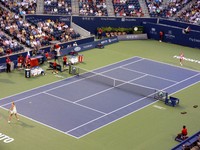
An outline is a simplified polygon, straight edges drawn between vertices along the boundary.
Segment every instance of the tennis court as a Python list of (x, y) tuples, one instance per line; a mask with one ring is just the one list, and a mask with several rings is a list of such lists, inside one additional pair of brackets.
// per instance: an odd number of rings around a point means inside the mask
[(171, 65), (139, 57), (135, 57), (128, 59), (93, 71), (102, 74), (108, 77), (135, 85), (140, 85), (141, 94), (137, 94), (128, 88), (113, 87), (110, 83), (106, 84), (112, 80), (105, 81), (106, 83), (96, 81), (76, 76), (69, 78), (31, 90), (5, 98), (0, 101), (0, 106), (7, 109), (9, 108), (12, 101), (15, 101), (18, 108), (18, 112), (22, 115), (44, 125), (76, 138), (80, 138), (102, 127), (141, 109), (157, 101), (149, 96), (150, 94), (146, 88), (147, 87), (151, 89), (163, 90), (171, 94), (194, 84), (200, 80), (200, 73), (197, 71), (186, 69)]

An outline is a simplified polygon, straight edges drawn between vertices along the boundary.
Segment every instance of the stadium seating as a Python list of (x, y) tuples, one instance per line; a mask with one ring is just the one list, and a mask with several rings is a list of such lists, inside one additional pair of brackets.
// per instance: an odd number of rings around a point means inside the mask
[(29, 14), (34, 14), (36, 10), (37, 5), (36, 4), (36, 0), (28, 0), (30, 1), (24, 0), (19, 1), (9, 0), (2, 0), (1, 3), (2, 5), (6, 7), (10, 10), (16, 13), (17, 14), (22, 14), (20, 15)]
[(171, 149), (174, 150), (184, 150), (185, 148), (192, 149), (195, 145), (196, 147), (197, 142), (199, 139), (200, 135), (200, 131), (199, 131), (193, 135), (180, 143), (176, 146), (173, 148)]
[(195, 2), (188, 8), (182, 12), (178, 14), (178, 16), (174, 19), (177, 21), (186, 22), (199, 25), (200, 23), (200, 11), (199, 13), (200, 7), (200, 0), (199, 0)]
[(115, 0), (113, 0), (113, 4), (115, 12), (115, 15), (118, 16), (125, 16), (138, 17), (142, 17), (143, 15), (142, 10), (141, 8), (138, 0), (130, 0), (128, 1), (124, 0), (126, 1), (119, 0), (121, 1)]
[(97, 0), (96, 0), (96, 4), (94, 1), (85, 1), (79, 0), (79, 15), (82, 16), (108, 16), (106, 3), (105, 1)]
[[(9, 35), (12, 40), (16, 40), (24, 45), (34, 49), (38, 49), (41, 47), (50, 45), (52, 41), (57, 40), (55, 41), (66, 42), (75, 39), (79, 38), (80, 34), (76, 33), (72, 28), (68, 27), (60, 22), (56, 22), (57, 28), (50, 23), (48, 26), (48, 30), (43, 27), (37, 25), (47, 25), (47, 20), (43, 20), (39, 18), (31, 17), (26, 21), (21, 18), (25, 14), (34, 14), (36, 10), (36, 0), (27, 1), (23, 0), (21, 2), (17, 2), (12, 0), (5, 0), (0, 2), (2, 5), (10, 10), (16, 14), (13, 14), (8, 11), (4, 11), (1, 7), (1, 18), (0, 18), (2, 22), (1, 27), (2, 32), (4, 32)], [(151, 17), (171, 18), (181, 10), (188, 4), (189, 0), (181, 0), (169, 1), (165, 6), (162, 1), (156, 0), (146, 0), (146, 4), (149, 9), (149, 13)], [(140, 17), (144, 16), (138, 0), (110, 0), (113, 4), (114, 12), (116, 16)], [(86, 1), (82, 0), (79, 0), (79, 10), (80, 16), (108, 16), (107, 8), (105, 0), (95, 0), (97, 1), (90, 0)], [(55, 14), (72, 15), (72, 0), (44, 0), (44, 12), (47, 14)], [(200, 4), (200, 0), (196, 0), (190, 7), (181, 13), (179, 13), (175, 20), (180, 21), (196, 24), (200, 24), (200, 15), (199, 10)], [(6, 37), (1, 33), (1, 44), (3, 46), (0, 51), (0, 56), (4, 55), (8, 53), (8, 47), (13, 53), (18, 52), (23, 50), (24, 48), (19, 44), (13, 48), (11, 43), (11, 47), (3, 45)], [(9, 22), (4, 18), (9, 17)]]
[(168, 1), (167, 5), (164, 5), (162, 1), (154, 0), (150, 1), (152, 0), (146, 0), (146, 3), (148, 7), (149, 11), (151, 17), (156, 17), (167, 18), (171, 18), (185, 6), (186, 6), (189, 1), (190, 0), (179, 0), (181, 1), (176, 0), (172, 1), (173, 0)]
[(44, 2), (44, 13), (47, 14), (57, 14), (66, 15), (70, 15), (72, 12), (71, 4), (71, 0), (67, 0), (57, 1), (58, 0), (54, 1), (46, 0)]

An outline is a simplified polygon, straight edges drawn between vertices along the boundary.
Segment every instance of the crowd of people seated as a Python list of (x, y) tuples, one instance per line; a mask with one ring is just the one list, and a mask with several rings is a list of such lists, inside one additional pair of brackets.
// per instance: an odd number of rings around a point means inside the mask
[(72, 12), (71, 4), (71, 0), (44, 0), (44, 13), (47, 14), (57, 14), (70, 15)]
[(136, 17), (140, 17), (144, 16), (144, 15), (141, 8), (138, 0), (113, 0), (114, 12), (116, 16), (127, 16)]
[(186, 5), (189, 1), (190, 0), (169, 0), (167, 4), (164, 5), (162, 1), (163, 0), (146, 0), (146, 1), (149, 11), (151, 17), (157, 17), (168, 18), (172, 17)]
[(9, 39), (4, 33), (5, 32), (0, 31), (0, 56), (9, 55), (13, 53), (16, 53), (23, 50), (25, 49), (20, 45), (19, 45), (17, 41), (13, 39)]
[[(66, 42), (80, 37), (80, 34), (76, 33), (72, 28), (62, 22), (52, 20), (48, 19), (46, 20), (31, 18), (28, 20), (23, 20), (21, 15), (26, 14), (34, 14), (37, 6), (36, 0), (28, 0), (16, 1), (8, 0), (4, 0), (0, 3), (12, 11), (7, 11), (1, 8), (0, 9), (0, 20), (1, 24), (0, 43), (2, 47), (0, 49), (0, 56), (11, 53), (20, 51), (24, 49), (19, 43), (23, 44), (37, 51), (40, 47), (50, 45), (51, 41), (55, 41)], [(151, 17), (163, 17), (170, 18), (186, 5), (190, 0), (169, 0), (167, 6), (163, 6), (162, 0), (146, 0), (149, 10)], [(112, 0), (114, 8), (114, 12), (116, 16), (124, 16), (139, 17), (143, 16), (143, 13), (138, 1), (139, 0)], [(107, 16), (107, 8), (105, 0), (98, 0), (94, 1), (92, 0), (79, 0), (79, 10), (80, 15), (87, 16)], [(56, 14), (66, 14), (70, 15), (72, 11), (71, 6), (71, 0), (44, 0), (44, 7), (45, 13)], [(197, 0), (187, 9), (178, 15), (177, 19), (175, 20), (187, 22), (195, 24), (200, 24), (200, 14), (199, 10), (200, 6), (200, 0)], [(10, 38), (4, 35), (4, 33), (8, 34)]]
[[(0, 8), (0, 16), (1, 14), (0, 20), (1, 24), (0, 27), (2, 31), (2, 33), (4, 32), (10, 36), (15, 42), (16, 40), (20, 43), (31, 48), (35, 51), (39, 50), (41, 47), (46, 46), (52, 44), (49, 42), (57, 40), (61, 42), (64, 42), (72, 40), (80, 37), (80, 34), (76, 33), (72, 28), (65, 24), (65, 23), (48, 19), (44, 21), (41, 19), (34, 20), (33, 18), (29, 18), (29, 20), (24, 20), (19, 15), (9, 11), (7, 11), (2, 8)], [(13, 47), (13, 42), (9, 42), (7, 42), (11, 40), (6, 40), (5, 36), (1, 36), (1, 41), (5, 38), (4, 42), (0, 42), (4, 45), (5, 49), (6, 50), (3, 50), (0, 55), (3, 55), (7, 49), (8, 46), (4, 43), (9, 43), (11, 44), (11, 50), (14, 51), (22, 50), (23, 47), (19, 47), (18, 45)], [(28, 22), (31, 21), (33, 22)]]
[(12, 38), (18, 40), (18, 42), (23, 44), (31, 48), (39, 48), (40, 46), (44, 46), (48, 40), (46, 37), (50, 36), (38, 28), (35, 27), (35, 26), (24, 20), (19, 16), (12, 12), (6, 11), (4, 9), (0, 8), (0, 12), (1, 18), (0, 16), (1, 25), (1, 29)]
[(106, 2), (106, 0), (95, 0), (97, 1), (89, 0), (79, 0), (79, 14), (82, 16), (108, 16)]
[[(75, 32), (73, 28), (68, 26), (68, 25), (63, 22), (61, 22), (57, 20), (46, 19), (46, 20), (32, 18), (33, 17), (26, 19), (29, 21), (36, 26), (37, 26), (37, 30), (38, 29), (45, 33), (45, 34), (49, 36), (47, 37), (48, 41), (54, 41), (56, 40), (61, 42), (65, 42), (69, 41), (73, 39), (76, 39), (80, 37), (80, 34)], [(48, 38), (49, 37), (51, 38)]]
[(16, 39), (13, 38), (15, 37), (10, 37), (5, 34), (5, 31), (11, 31), (13, 33), (15, 29), (15, 27), (18, 28), (15, 25), (17, 24), (12, 24), (12, 20), (9, 20), (9, 17), (12, 15), (7, 13), (7, 12), (0, 8), (0, 16), (1, 14), (0, 21), (1, 22), (0, 29), (0, 56), (8, 55), (14, 53), (16, 53), (20, 51), (23, 51), (24, 49), (22, 45), (18, 43)]
[(200, 0), (197, 1), (190, 5), (190, 7), (185, 10), (181, 13), (179, 13), (177, 18), (175, 19), (178, 21), (186, 22), (194, 24), (200, 25)]
[(10, 10), (16, 13), (17, 14), (21, 15), (30, 14), (35, 14), (37, 5), (36, 0), (22, 0), (18, 1), (10, 0), (1, 0), (1, 4)]

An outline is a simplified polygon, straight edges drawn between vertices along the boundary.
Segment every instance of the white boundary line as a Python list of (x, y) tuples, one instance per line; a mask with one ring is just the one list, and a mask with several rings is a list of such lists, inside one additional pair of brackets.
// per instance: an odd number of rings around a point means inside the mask
[(92, 130), (92, 131), (85, 134), (77, 138), (79, 139), (87, 135), (100, 129), (111, 124), (112, 123), (116, 122), (117, 121), (130, 115), (131, 114), (132, 114), (143, 109), (144, 108), (145, 108), (157, 102), (158, 101), (160, 100), (156, 100), (156, 101), (144, 106), (140, 108), (125, 115), (116, 119), (117, 120), (114, 120), (100, 127), (95, 129), (96, 130)]
[[(21, 92), (8, 96), (5, 97), (0, 99), (0, 100), (3, 99), (4, 99), (14, 96), (28, 92), (36, 89), (50, 85), (56, 83), (61, 82), (68, 79), (73, 78), (73, 76), (68, 78), (67, 78), (53, 82), (40, 86), (27, 90), (26, 90), (22, 92)], [(123, 60), (115, 63), (109, 64), (105, 66), (100, 67), (93, 70), (97, 70), (113, 65), (117, 65), (115, 64), (121, 63), (125, 61), (133, 59), (139, 57), (137, 58), (141, 58), (138, 60), (142, 59), (143, 59), (143, 58), (136, 56), (126, 59)]]
[(94, 110), (93, 111), (103, 114), (103, 115), (107, 114), (103, 112), (92, 108), (88, 107), (84, 105), (78, 104), (80, 103), (75, 103), (73, 102), (60, 97), (49, 93), (43, 93), (48, 95), (54, 97), (63, 101), (68, 102), (75, 105), (78, 105), (82, 107), (86, 108), (90, 110)]
[[(82, 135), (84, 136), (77, 137), (70, 134), (66, 134), (68, 135), (77, 139), (79, 139), (93, 132), (110, 124), (133, 113), (134, 113), (157, 102), (158, 100), (154, 102), (139, 109), (128, 114), (104, 125), (91, 131), (92, 132), (87, 132), (89, 133)], [(126, 59), (122, 60), (122, 61), (111, 64), (95, 69), (96, 70), (101, 69), (107, 67), (111, 65), (114, 65), (118, 63), (132, 59), (135, 59), (133, 58), (137, 57), (142, 59), (139, 59), (140, 61), (145, 59), (156, 62), (163, 64), (169, 65), (170, 66), (177, 67), (183, 69), (189, 70), (197, 72), (200, 72), (196, 70), (188, 69), (184, 68), (169, 64), (162, 62), (152, 60), (147, 58), (143, 58), (139, 57), (140, 56), (136, 56), (128, 59)], [(42, 87), (53, 84), (59, 82), (61, 82), (67, 79), (70, 79), (68, 78), (65, 79), (53, 82), (49, 84), (43, 85), (29, 90), (18, 93), (4, 98), (3, 99), (7, 98), (20, 94), (36, 89)], [(40, 122), (28, 117), (20, 114), (22, 116), (33, 121), (43, 125), (60, 132), (64, 134), (65, 134), (67, 133), (65, 132), (64, 132), (48, 125), (46, 124), (44, 124)], [(173, 93), (171, 93), (171, 95), (180, 91), (187, 88), (200, 82), (200, 81), (195, 83), (194, 83)], [(0, 106), (2, 109), (7, 110), (6, 108), (2, 107), (4, 105)], [(66, 131), (68, 132), (74, 130), (73, 128), (72, 130)], [(125, 65), (126, 66), (127, 65), (132, 63), (129, 63)], [(175, 85), (179, 83), (179, 82), (175, 84), (173, 85)], [(195, 76), (199, 75), (199, 73), (196, 75)], [(124, 66), (123, 64), (122, 66), (119, 67), (121, 67)], [(29, 96), (32, 97), (32, 96), (33, 95)], [(71, 78), (74, 76), (70, 77)], [(121, 109), (124, 107), (120, 108)], [(167, 88), (169, 88), (168, 86)]]
[[(111, 123), (116, 121), (127, 116), (127, 115), (132, 114), (132, 113), (142, 109), (142, 108), (144, 108), (155, 103), (155, 102), (154, 102), (150, 104), (141, 108), (141, 109), (139, 109), (128, 114), (113, 121), (108, 123), (109, 124), (106, 124), (100, 127), (95, 129), (96, 130), (92, 130), (92, 131), (87, 133), (82, 136), (78, 137), (80, 138), (101, 128), (110, 124)], [(131, 103), (115, 110), (111, 112), (106, 115), (102, 116), (97, 119), (99, 119), (113, 113), (126, 107), (142, 100), (148, 97), (143, 97), (145, 98), (138, 99), (138, 100)], [(196, 76), (199, 76), (200, 74), (200, 73), (197, 74), (191, 77), (176, 83), (172, 85), (173, 86), (177, 84), (181, 83), (190, 79)], [(180, 91), (193, 85), (197, 83), (199, 82), (197, 82), (195, 83), (190, 85), (186, 87), (179, 90)], [(80, 126), (79, 127), (79, 128), (85, 125), (86, 125), (91, 122), (95, 121), (96, 119), (92, 121), (91, 121)], [(74, 130), (78, 129), (78, 127), (77, 127), (73, 129), (68, 131), (68, 133)], [(164, 90), (171, 87), (171, 86), (169, 86), (163, 89), (161, 90)], [(177, 90), (176, 92), (169, 94), (171, 95), (178, 92)], [(158, 101), (160, 100), (156, 100), (156, 103)]]
[[(85, 134), (79, 137), (78, 138), (78, 139), (83, 137), (95, 131), (108, 125), (114, 122), (119, 120), (120, 119), (125, 117), (142, 109), (149, 106), (150, 105), (151, 105), (159, 101), (159, 100), (156, 101), (150, 104), (143, 107), (141, 107), (141, 108), (126, 115), (124, 115), (124, 116), (117, 119), (104, 125), (100, 127), (95, 129), (96, 130), (92, 130), (92, 131)], [(198, 73), (198, 74), (195, 75), (185, 79), (179, 82), (177, 82), (174, 84), (170, 86), (163, 89), (163, 90), (171, 87), (185, 81), (190, 79), (194, 77), (199, 75), (200, 74), (199, 72), (195, 70), (182, 68), (174, 65), (164, 63), (157, 61), (153, 61), (155, 62), (168, 65), (173, 67), (177, 67), (182, 69), (194, 71)], [(187, 88), (200, 82), (200, 81), (195, 83), (188, 85), (190, 86), (186, 86), (186, 87), (179, 90), (175, 92), (170, 94), (171, 95), (180, 91)], [(68, 131), (68, 133), (72, 131), (78, 129), (76, 128), (73, 129)], [(110, 113), (114, 113), (112, 112), (111, 112), (106, 115), (109, 115)], [(154, 60), (146, 59), (148, 60), (152, 61)], [(126, 65), (122, 65), (124, 66), (128, 65), (127, 63)], [(114, 111), (114, 112), (118, 110), (118, 109)], [(123, 106), (125, 107), (129, 106), (127, 105), (128, 106)], [(121, 109), (124, 107), (119, 108)], [(147, 58), (143, 58), (145, 59)], [(122, 67), (121, 65), (120, 67)], [(104, 117), (103, 115), (102, 117)], [(84, 126), (83, 124), (82, 126)]]
[[(98, 95), (105, 92), (113, 89), (117, 87), (112, 86), (114, 87), (112, 87), (107, 89), (99, 92), (86, 97), (80, 99), (74, 102), (76, 102), (77, 103), (88, 98)], [(128, 83), (132, 84), (130, 82), (137, 80), (146, 76), (148, 75), (144, 75), (142, 76), (141, 76), (132, 80), (128, 81), (129, 82), (124, 82), (124, 84)], [(123, 86), (123, 83), (122, 84)]]
[(200, 71), (198, 70), (196, 70), (188, 68), (181, 67), (176, 65), (170, 64), (163, 62), (158, 61), (147, 58), (143, 57), (143, 58), (138, 56), (134, 56), (136, 57), (148, 60), (154, 62), (161, 63), (159, 64), (164, 64), (170, 66), (177, 67), (175, 68), (180, 68), (186, 70), (194, 71), (195, 72), (200, 73)]
[[(81, 78), (83, 79), (79, 79), (65, 84), (63, 84), (59, 86), (57, 86), (53, 88), (46, 90), (43, 91), (35, 94), (33, 94), (30, 96), (25, 97), (14, 101), (14, 102), (18, 102), (22, 100), (26, 100), (24, 99), (35, 96), (41, 94), (41, 93), (51, 91), (62, 87), (68, 85), (78, 82), (82, 80), (85, 80), (85, 78)], [(101, 74), (104, 73), (109, 72), (116, 69), (120, 68), (122, 66), (114, 68), (101, 72)], [(0, 106), (0, 107), (8, 105), (12, 103), (13, 102), (9, 102), (9, 103), (4, 104)], [(141, 60), (142, 59), (138, 60), (127, 64), (132, 64), (137, 62)], [(32, 90), (29, 90), (26, 92), (30, 91)], [(24, 93), (22, 92), (23, 93), (18, 93), (20, 94)], [(74, 76), (70, 77), (71, 78)], [(33, 88), (36, 89), (37, 89), (37, 88)], [(39, 88), (41, 87), (37, 87)], [(7, 96), (6, 98), (8, 98)]]
[[(192, 78), (200, 75), (200, 73), (199, 73), (195, 75), (180, 81), (181, 82), (178, 82), (167, 87), (162, 90), (164, 90), (174, 86), (178, 84), (188, 80)], [(198, 83), (198, 82), (197, 81), (197, 83)]]
[[(63, 131), (62, 131), (58, 129), (43, 123), (33, 119), (24, 115), (18, 113), (19, 115), (27, 119), (37, 123), (44, 126), (49, 127), (49, 128), (57, 131), (66, 135), (65, 131), (64, 133)], [(77, 137), (70, 134), (68, 134), (66, 134), (70, 136), (74, 138), (79, 139)], [(7, 111), (7, 109), (3, 107), (0, 107), (3, 109)]]
[[(92, 130), (92, 131), (85, 134), (79, 137), (76, 137), (79, 139), (87, 135), (100, 129), (108, 125), (117, 121), (130, 115), (131, 114), (135, 113), (135, 112), (139, 111), (144, 108), (154, 104), (155, 103), (156, 103), (160, 100), (156, 100), (156, 101), (149, 104), (143, 107), (141, 107), (141, 108), (136, 110), (132, 112), (127, 114), (128, 115), (124, 115), (124, 116), (110, 122), (100, 127), (95, 129), (96, 130)], [(186, 88), (183, 88), (175, 92), (170, 94), (171, 95), (172, 95), (184, 89), (188, 89), (187, 88), (192, 86), (198, 83), (200, 83), (200, 81), (198, 82), (197, 82), (185, 87)]]
[[(160, 79), (167, 81), (173, 82), (176, 83), (177, 81), (172, 80), (160, 77), (154, 75), (148, 74), (146, 74), (146, 75)], [(132, 72), (142, 73), (142, 72), (134, 70), (129, 69), (124, 67), (122, 67), (122, 69), (131, 71)], [(143, 74), (145, 74), (144, 72)]]
[(141, 98), (133, 102), (119, 108), (106, 114), (107, 115), (104, 115), (98, 118), (94, 118), (96, 119), (90, 121), (75, 128), (68, 131), (66, 132), (68, 133), (81, 127), (86, 125), (99, 119), (109, 115), (117, 111), (129, 106), (133, 104), (143, 100), (147, 98), (148, 97), (144, 97), (142, 98)]
[[(15, 94), (2, 98), (0, 100), (3, 99), (4, 99), (15, 96), (21, 94), (40, 88), (50, 85), (55, 84), (53, 83), (63, 82), (63, 81), (68, 79), (73, 78), (73, 76), (65, 79), (60, 80), (47, 84), (37, 87), (31, 89)], [(28, 119), (37, 123), (45, 126), (60, 132), (64, 134), (66, 134), (66, 132), (64, 132), (56, 128), (52, 127), (48, 125), (33, 119), (24, 115), (20, 114), (19, 115), (24, 117), (24, 118)], [(108, 67), (112, 65), (116, 65), (116, 64), (124, 62), (132, 59), (137, 58), (137, 57), (130, 57), (132, 58), (125, 59), (121, 61), (115, 63), (109, 64), (105, 66), (104, 66), (94, 69), (95, 70), (104, 69), (102, 68)], [(44, 91), (39, 93), (28, 96), (18, 100), (16, 101), (19, 101), (23, 99), (25, 99), (29, 97), (35, 96), (43, 93), (44, 92), (50, 91), (51, 89)], [(9, 104), (12, 104), (10, 103), (6, 103), (8, 104), (4, 104), (0, 106), (0, 108), (1, 108), (7, 111), (9, 109), (7, 109), (2, 106), (5, 106)], [(68, 134), (66, 135), (68, 135), (77, 139), (78, 139), (78, 137)], [(142, 60), (142, 58), (140, 57), (138, 57), (140, 59), (133, 62), (130, 63), (132, 63)], [(81, 80), (78, 80), (75, 82), (79, 81)], [(70, 83), (72, 82), (68, 83), (68, 84), (72, 84)], [(74, 83), (73, 81), (72, 83)]]

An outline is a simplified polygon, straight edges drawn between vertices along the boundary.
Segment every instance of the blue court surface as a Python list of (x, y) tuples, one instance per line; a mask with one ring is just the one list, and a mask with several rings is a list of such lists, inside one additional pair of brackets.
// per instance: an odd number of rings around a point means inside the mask
[[(128, 91), (117, 88), (104, 84), (92, 81), (85, 78), (74, 76), (75, 77), (68, 78), (61, 81), (50, 84), (17, 94), (0, 100), (0, 106), (7, 109), (9, 108), (12, 101), (15, 101), (18, 108), (18, 113), (30, 119), (49, 127), (68, 135), (72, 136), (76, 138), (80, 138), (96, 130), (130, 114), (146, 107), (151, 104), (156, 103), (155, 99), (144, 96)], [(107, 76), (117, 79), (143, 86), (165, 91), (171, 94), (190, 86), (200, 81), (200, 72), (166, 64), (138, 57), (134, 57), (99, 69), (94, 70), (94, 72), (101, 73)]]

